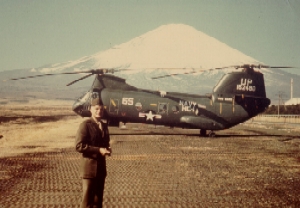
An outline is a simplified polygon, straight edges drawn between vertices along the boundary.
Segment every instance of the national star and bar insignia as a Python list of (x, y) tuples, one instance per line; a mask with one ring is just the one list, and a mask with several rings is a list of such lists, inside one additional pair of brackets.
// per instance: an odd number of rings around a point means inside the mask
[(156, 118), (160, 119), (163, 117), (161, 115), (157, 114), (153, 114), (152, 111), (147, 112), (149, 113), (139, 113), (139, 117), (146, 117), (146, 121), (149, 120), (153, 121), (155, 117)]

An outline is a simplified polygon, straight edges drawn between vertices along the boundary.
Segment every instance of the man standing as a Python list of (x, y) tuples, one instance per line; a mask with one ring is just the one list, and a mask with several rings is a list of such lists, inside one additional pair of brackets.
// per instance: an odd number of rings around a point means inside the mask
[(91, 114), (91, 118), (86, 120), (81, 123), (77, 132), (76, 139), (76, 151), (82, 154), (81, 161), (81, 171), (83, 191), (83, 196), (81, 206), (81, 208), (87, 208), (94, 207), (101, 208), (102, 206), (104, 188), (106, 173), (106, 161), (105, 156), (111, 154), (111, 151), (109, 143), (110, 139), (108, 130), (107, 123), (103, 121), (104, 107), (101, 102), (100, 98), (96, 98), (91, 100), (91, 106), (90, 110)]

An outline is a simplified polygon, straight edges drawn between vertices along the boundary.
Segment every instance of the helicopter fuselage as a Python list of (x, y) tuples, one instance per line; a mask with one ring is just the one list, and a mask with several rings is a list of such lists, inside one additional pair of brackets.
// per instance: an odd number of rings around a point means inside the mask
[(128, 123), (146, 123), (158, 125), (165, 125), (174, 127), (191, 128), (206, 130), (219, 130), (226, 129), (243, 122), (251, 118), (264, 111), (270, 103), (270, 99), (266, 98), (263, 76), (261, 73), (250, 71), (252, 72), (235, 72), (224, 75), (214, 88), (211, 94), (201, 95), (173, 92), (167, 92), (146, 90), (137, 88), (127, 84), (124, 79), (110, 75), (97, 75), (90, 91), (74, 103), (73, 110), (81, 116), (89, 116), (89, 105), (91, 97), (99, 97), (106, 109), (106, 116), (110, 125), (118, 126), (119, 122)]
[(188, 128), (195, 128), (215, 130), (225, 129), (249, 119), (249, 114), (240, 106), (235, 104), (233, 98), (226, 98), (213, 102), (212, 97), (180, 93), (170, 93), (157, 95), (157, 93), (153, 93), (134, 91), (123, 91), (108, 89), (104, 89), (101, 93), (102, 100), (107, 109), (107, 114), (111, 121), (120, 121), (126, 123), (130, 122), (135, 123), (147, 123), (159, 125), (164, 125)]

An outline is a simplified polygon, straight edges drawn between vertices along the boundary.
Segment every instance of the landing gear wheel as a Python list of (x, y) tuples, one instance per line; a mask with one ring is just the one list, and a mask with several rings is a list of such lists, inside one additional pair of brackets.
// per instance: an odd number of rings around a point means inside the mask
[(208, 135), (210, 136), (208, 137), (215, 137), (217, 135), (212, 131), (210, 131)]
[(202, 137), (206, 137), (207, 136), (206, 131), (205, 129), (200, 129), (200, 136)]

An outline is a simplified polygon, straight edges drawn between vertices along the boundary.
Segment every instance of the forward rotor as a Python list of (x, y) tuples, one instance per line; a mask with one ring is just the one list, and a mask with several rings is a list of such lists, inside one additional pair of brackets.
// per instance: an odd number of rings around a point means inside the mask
[(87, 73), (89, 75), (86, 75), (78, 79), (73, 81), (66, 85), (69, 86), (79, 81), (87, 78), (91, 76), (96, 74), (100, 75), (107, 74), (107, 73), (114, 74), (115, 72), (119, 72), (125, 70), (129, 70), (127, 69), (123, 69), (105, 68), (101, 68), (99, 69), (94, 69), (83, 71), (70, 72), (56, 73), (52, 73), (42, 74), (30, 76), (16, 78), (8, 79), (11, 80), (19, 80), (24, 79), (37, 78), (47, 76), (60, 75), (65, 74), (63, 75), (78, 74), (83, 74)]

